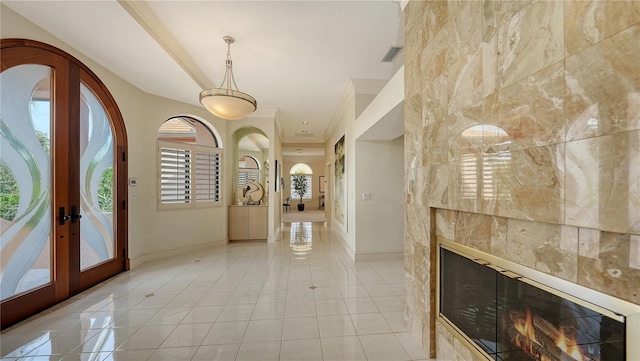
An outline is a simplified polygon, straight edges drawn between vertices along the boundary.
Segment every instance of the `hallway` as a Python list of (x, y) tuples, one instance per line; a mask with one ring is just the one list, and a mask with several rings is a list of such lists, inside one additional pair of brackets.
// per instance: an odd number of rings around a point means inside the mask
[(427, 358), (404, 327), (404, 270), (403, 261), (351, 262), (322, 223), (295, 222), (283, 224), (280, 240), (274, 243), (236, 243), (208, 251), (145, 264), (99, 285), (45, 312), (2, 332), (0, 354), (3, 360), (338, 360), (421, 360)]

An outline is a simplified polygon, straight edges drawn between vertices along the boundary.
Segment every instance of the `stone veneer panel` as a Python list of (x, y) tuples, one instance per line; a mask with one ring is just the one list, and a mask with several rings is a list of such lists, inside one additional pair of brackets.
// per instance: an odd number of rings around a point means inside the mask
[(564, 172), (564, 158), (565, 148), (564, 144), (546, 146), (530, 148), (510, 152), (510, 158), (503, 170), (499, 173), (498, 187), (499, 191), (498, 202), (498, 211), (501, 216), (555, 223), (564, 223), (564, 185), (565, 181)]
[(452, 333), (442, 325), (436, 322), (436, 343), (437, 351), (436, 360), (441, 361), (449, 361), (454, 360), (454, 337)]
[(491, 216), (473, 213), (459, 212), (456, 221), (454, 239), (457, 242), (484, 252), (490, 252), (491, 248), (491, 233), (492, 227)]
[(406, 106), (404, 111), (405, 131), (409, 133), (409, 134), (414, 133), (422, 129), (424, 126), (422, 119), (422, 99), (421, 95), (417, 94), (412, 97), (404, 101)]
[[(640, 277), (640, 46), (640, 1), (530, 1), (419, 1), (410, 1), (405, 10), (405, 162), (407, 201), (405, 221), (406, 317), (409, 330), (427, 352), (435, 350), (439, 360), (475, 359), (453, 335), (435, 321), (433, 278), (436, 235), (638, 304)], [(474, 161), (478, 165), (473, 174), (464, 168)], [(473, 175), (477, 174), (477, 187), (466, 181)]]
[(640, 2), (636, 0), (619, 1), (574, 0), (570, 1), (565, 1), (565, 39), (566, 53), (573, 54), (617, 33), (640, 21)]
[(604, 293), (619, 297), (640, 305), (640, 254), (638, 250), (638, 244), (640, 237), (636, 236), (592, 230), (585, 232), (581, 230), (578, 284), (595, 289)]
[(423, 17), (423, 21), (424, 29), (426, 29), (425, 38), (425, 42), (430, 42), (443, 28), (447, 24), (448, 14), (448, 3), (445, 1), (433, 1), (429, 2), (424, 2)]
[(483, 75), (482, 20), (482, 3), (477, 1), (464, 1), (455, 14), (450, 19), (450, 30), (447, 45), (447, 62), (448, 92), (449, 100), (448, 104), (449, 112), (456, 111), (480, 100), (483, 94)]
[(513, 17), (517, 13), (530, 3), (532, 0), (519, 0), (517, 1), (483, 1), (483, 15), (484, 19), (483, 26), (484, 31), (483, 34), (483, 39), (486, 40), (496, 35), (497, 29)]
[(420, 63), (423, 76), (426, 82), (432, 81), (446, 73), (447, 68), (448, 50), (448, 44), (450, 31), (447, 26), (437, 33), (435, 37), (429, 41), (426, 47), (421, 52)]
[(430, 130), (429, 126), (434, 124), (444, 118), (448, 112), (447, 101), (447, 78), (444, 74), (428, 82), (428, 83), (423, 90), (423, 96), (424, 98), (422, 112), (425, 128)]
[(575, 54), (566, 58), (566, 92), (565, 96), (566, 110), (566, 137), (567, 141), (605, 135), (634, 130), (640, 130), (640, 61), (640, 23)]
[(445, 238), (451, 240), (455, 239), (456, 227), (457, 222), (458, 212), (449, 210), (441, 209), (435, 209), (435, 230), (436, 236)]
[(446, 116), (437, 120), (425, 127), (423, 132), (423, 162), (425, 165), (436, 164), (444, 164), (448, 163), (449, 151), (449, 140), (450, 134)]
[[(470, 154), (480, 154), (483, 150), (483, 143), (482, 130), (473, 132), (479, 125), (484, 124), (484, 103), (480, 100), (476, 103), (468, 106), (460, 110), (451, 113), (447, 118), (446, 122), (449, 136), (448, 136), (446, 148), (449, 152), (447, 160), (452, 161), (459, 160)], [(471, 134), (467, 135), (472, 127)]]
[(505, 87), (562, 59), (564, 54), (563, 1), (534, 1), (517, 13), (498, 29), (498, 67), (500, 86)]
[(508, 233), (508, 221), (506, 218), (493, 216), (491, 220), (491, 244), (489, 253), (495, 256), (503, 258), (508, 258), (507, 251), (508, 241), (507, 243)]
[(515, 150), (560, 143), (564, 141), (564, 102), (563, 97), (565, 89), (564, 76), (564, 67), (562, 62), (558, 62), (499, 91), (499, 126), (509, 134), (511, 143), (508, 150)]
[(456, 361), (461, 361), (474, 360), (473, 355), (471, 351), (461, 342), (456, 338), (454, 338), (453, 348), (454, 356), (453, 360)]
[(567, 170), (566, 217), (566, 223), (578, 226), (594, 228), (614, 232), (640, 234), (640, 131), (633, 131), (569, 142), (566, 146)]
[(578, 227), (573, 227), (513, 219), (509, 219), (507, 228), (507, 259), (569, 281), (577, 282), (578, 276)]
[(426, 183), (426, 187), (423, 196), (422, 204), (437, 208), (451, 208), (451, 202), (450, 198), (451, 194), (450, 188), (450, 184), (453, 173), (451, 164), (447, 163), (442, 164), (433, 164), (426, 167), (426, 175), (425, 179)]
[(640, 25), (636, 25), (610, 38), (567, 58), (566, 67), (567, 90), (565, 95), (567, 130), (566, 140), (582, 139), (640, 129), (640, 63), (638, 59), (640, 55)]

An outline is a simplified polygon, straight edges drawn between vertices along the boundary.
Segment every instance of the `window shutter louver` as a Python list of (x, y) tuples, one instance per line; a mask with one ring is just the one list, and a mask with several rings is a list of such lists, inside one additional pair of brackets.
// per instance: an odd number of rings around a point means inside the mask
[(212, 147), (181, 144), (176, 142), (160, 141), (159, 147), (160, 207), (173, 208), (178, 205), (186, 205), (190, 207), (215, 203), (221, 201), (221, 178), (222, 158), (221, 149)]
[(191, 195), (191, 150), (162, 147), (160, 153), (160, 199), (161, 203), (189, 203)]
[(511, 160), (510, 152), (497, 152), (499, 153), (487, 154), (479, 157), (474, 154), (468, 154), (463, 156), (461, 162), (461, 190), (462, 198), (471, 199), (478, 197), (485, 199), (494, 199), (503, 198), (498, 188), (500, 178), (502, 178), (507, 171)]
[(462, 198), (468, 198), (475, 199), (477, 195), (477, 178), (478, 174), (477, 163), (477, 159), (475, 155), (467, 154), (462, 157), (461, 168), (461, 174), (462, 188), (461, 192), (462, 194)]
[(196, 188), (196, 201), (220, 201), (220, 154), (210, 153), (196, 152), (195, 166)]

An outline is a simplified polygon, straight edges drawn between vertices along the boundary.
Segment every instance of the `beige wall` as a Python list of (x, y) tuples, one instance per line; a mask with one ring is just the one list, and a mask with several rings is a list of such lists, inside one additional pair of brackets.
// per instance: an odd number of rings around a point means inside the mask
[[(356, 260), (395, 259), (401, 259), (403, 251), (404, 210), (403, 167), (404, 147), (403, 136), (392, 140), (368, 141), (356, 140), (357, 161), (355, 167), (356, 181), (355, 196), (356, 240)], [(369, 199), (364, 199), (363, 194), (367, 194)]]
[(157, 130), (166, 119), (176, 115), (191, 115), (211, 124), (223, 138), (224, 156), (225, 165), (231, 162), (233, 147), (227, 147), (228, 143), (225, 138), (226, 122), (213, 116), (201, 107), (174, 101), (145, 93), (22, 17), (2, 4), (1, 15), (1, 32), (3, 38), (25, 38), (37, 40), (59, 47), (84, 62), (106, 85), (115, 99), (123, 115), (128, 137), (128, 149), (129, 177), (138, 179), (138, 186), (129, 186), (129, 194), (136, 194), (137, 198), (129, 202), (129, 255), (134, 267), (142, 262), (156, 258), (226, 243), (226, 207), (221, 205), (217, 207), (185, 210), (158, 210), (156, 205), (157, 199), (156, 138)]
[[(405, 161), (406, 203), (405, 257), (407, 302), (405, 314), (412, 334), (422, 341), (423, 349), (437, 348), (439, 360), (470, 359), (470, 353), (443, 328), (433, 329), (433, 314), (428, 311), (435, 300), (429, 284), (433, 271), (434, 234), (558, 277), (639, 304), (640, 175), (640, 2), (556, 1), (410, 1), (405, 10)], [(489, 162), (497, 152), (509, 157), (508, 165), (491, 184), (497, 191), (497, 197), (463, 197), (460, 165), (465, 154), (476, 154)], [(502, 128), (511, 137), (507, 143), (489, 126), (473, 142), (460, 136), (465, 129), (482, 123)], [(435, 225), (430, 220), (434, 208)]]
[[(349, 255), (355, 260), (390, 259), (401, 257), (402, 253), (403, 203), (402, 184), (402, 149), (401, 130), (396, 134), (392, 135), (391, 127), (380, 125), (396, 118), (401, 118), (402, 114), (393, 111), (395, 107), (401, 106), (403, 95), (403, 73), (400, 69), (391, 81), (353, 79), (347, 88), (335, 113), (332, 127), (325, 146), (327, 181), (326, 210), (332, 231)], [(334, 193), (335, 145), (344, 135), (345, 141), (345, 171), (346, 185), (344, 190), (346, 199), (344, 224), (337, 220), (335, 214)], [(377, 194), (372, 200), (362, 202), (362, 191)], [(396, 175), (380, 176), (381, 172), (392, 172), (397, 169)], [(388, 198), (389, 194), (395, 194), (397, 198)]]

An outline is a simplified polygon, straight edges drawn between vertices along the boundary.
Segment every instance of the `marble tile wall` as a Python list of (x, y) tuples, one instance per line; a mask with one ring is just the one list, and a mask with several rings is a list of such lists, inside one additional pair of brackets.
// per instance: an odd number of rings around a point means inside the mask
[(438, 1), (410, 0), (405, 9), (405, 171), (406, 187), (405, 258), (407, 302), (405, 313), (410, 330), (426, 351), (436, 351), (440, 360), (466, 360), (473, 356), (443, 328), (438, 328), (434, 320), (434, 246), (437, 235), (640, 305), (640, 92), (640, 1), (607, 1), (585, 0), (551, 1), (514, 0), (510, 1)]

